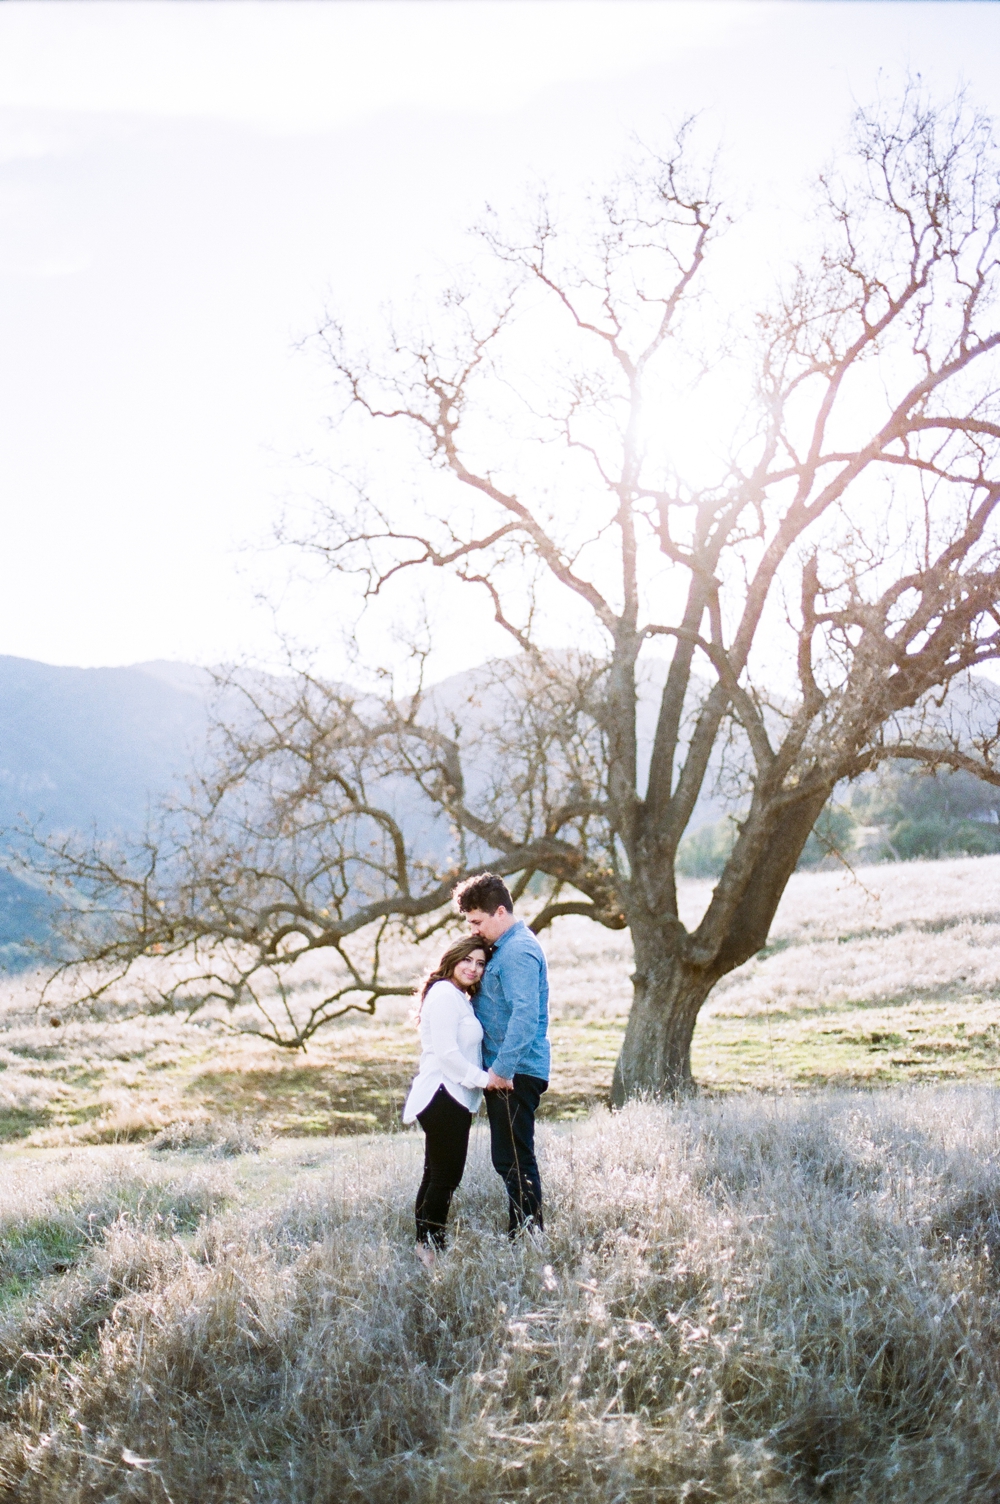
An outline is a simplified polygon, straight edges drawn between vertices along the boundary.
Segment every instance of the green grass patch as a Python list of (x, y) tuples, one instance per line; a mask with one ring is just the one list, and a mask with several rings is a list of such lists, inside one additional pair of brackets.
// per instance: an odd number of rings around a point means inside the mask
[(0, 1110), (0, 1142), (7, 1143), (15, 1142), (26, 1137), (33, 1132), (46, 1126), (52, 1121), (52, 1112), (46, 1108), (28, 1108), (8, 1107)]
[(6, 1304), (28, 1293), (46, 1276), (65, 1272), (75, 1264), (87, 1241), (86, 1232), (58, 1214), (54, 1217), (34, 1217), (7, 1228), (0, 1238), (0, 1305)]
[(952, 997), (945, 995), (850, 1004), (838, 1009), (707, 1015), (697, 1028), (693, 1053), (695, 1077), (711, 1089), (808, 1089), (820, 1085), (856, 1086), (894, 1084), (917, 1080), (949, 1080), (996, 1079), (1000, 1068), (1000, 998)]

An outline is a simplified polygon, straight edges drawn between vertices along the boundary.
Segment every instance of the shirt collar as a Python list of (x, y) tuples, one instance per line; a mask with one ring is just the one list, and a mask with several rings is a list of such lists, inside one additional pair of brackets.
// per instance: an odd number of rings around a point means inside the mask
[(517, 919), (493, 944), (493, 951), (495, 955), (498, 948), (512, 935), (519, 929), (524, 929), (524, 920)]

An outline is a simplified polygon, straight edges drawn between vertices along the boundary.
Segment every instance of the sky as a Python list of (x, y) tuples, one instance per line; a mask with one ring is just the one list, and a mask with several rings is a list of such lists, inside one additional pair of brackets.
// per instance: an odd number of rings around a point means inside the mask
[[(469, 256), (468, 229), (488, 202), (503, 211), (543, 183), (567, 193), (614, 170), (635, 134), (653, 142), (693, 109), (722, 142), (734, 181), (758, 202), (795, 214), (811, 175), (831, 154), (854, 106), (911, 71), (945, 94), (964, 81), (979, 104), (1000, 115), (1000, 4), (714, 0), (345, 0), (329, 3), (52, 3), (0, 4), (0, 489), (3, 529), (0, 653), (83, 666), (167, 658), (208, 664), (246, 656), (273, 661), (276, 626), (317, 647), (321, 667), (337, 670), (338, 598), (329, 588), (291, 589), (287, 558), (269, 542), (279, 509), (316, 488), (315, 458), (330, 453), (328, 374), (300, 345), (328, 308), (364, 328)], [(440, 674), (473, 665), (498, 646), (485, 631), (453, 635), (435, 662)]]

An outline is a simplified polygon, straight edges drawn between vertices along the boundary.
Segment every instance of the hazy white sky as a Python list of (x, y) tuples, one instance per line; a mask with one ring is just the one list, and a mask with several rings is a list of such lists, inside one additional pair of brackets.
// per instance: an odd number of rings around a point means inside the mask
[[(341, 0), (337, 3), (6, 3), (0, 6), (0, 464), (4, 519), (0, 652), (73, 664), (113, 664), (165, 656), (206, 662), (267, 649), (272, 622), (253, 592), (278, 586), (284, 565), (240, 546), (265, 537), (280, 499), (312, 484), (294, 454), (323, 442), (324, 389), (318, 368), (293, 348), (329, 305), (360, 319), (467, 254), (462, 233), (487, 200), (502, 208), (539, 179), (567, 188), (614, 166), (634, 130), (654, 140), (668, 122), (700, 108), (729, 147), (736, 176), (762, 200), (791, 206), (844, 129), (854, 100), (870, 100), (881, 72), (896, 81), (907, 68), (945, 91), (964, 78), (979, 102), (1000, 114), (1000, 6), (990, 3), (784, 3), (597, 0)], [(335, 600), (298, 601), (289, 624), (318, 639), (336, 614)], [(482, 658), (487, 640), (457, 642), (442, 672)]]

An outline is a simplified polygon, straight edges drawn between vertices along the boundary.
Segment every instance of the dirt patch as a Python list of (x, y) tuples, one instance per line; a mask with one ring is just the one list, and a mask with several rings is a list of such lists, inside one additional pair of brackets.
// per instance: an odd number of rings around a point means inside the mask
[(274, 1133), (294, 1136), (368, 1133), (400, 1126), (401, 1107), (414, 1072), (411, 1064), (370, 1061), (349, 1061), (336, 1064), (294, 1065), (265, 1068), (203, 1072), (190, 1083), (188, 1094), (213, 1111), (236, 1113), (267, 1123)]

